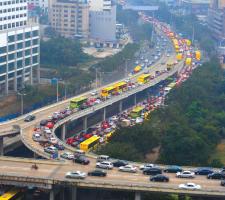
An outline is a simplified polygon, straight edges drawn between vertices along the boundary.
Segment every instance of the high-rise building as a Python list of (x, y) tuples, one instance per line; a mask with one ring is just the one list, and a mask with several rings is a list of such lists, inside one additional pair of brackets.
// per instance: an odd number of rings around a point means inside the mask
[(212, 0), (211, 3), (208, 14), (208, 26), (212, 33), (215, 39), (216, 39), (219, 41), (224, 40), (225, 38), (225, 0)]
[(50, 0), (28, 0), (28, 4), (30, 8), (34, 8), (37, 7), (42, 9), (42, 10), (47, 12), (48, 11), (49, 1)]
[(4, 93), (8, 94), (9, 91), (16, 91), (20, 88), (25, 84), (32, 84), (40, 81), (39, 51), (39, 25), (32, 23), (32, 24), (28, 22), (27, 13), (27, 0), (1, 0), (0, 3), (0, 92), (1, 96)]
[(115, 41), (116, 39), (116, 4), (111, 0), (90, 0), (90, 37), (93, 39), (101, 41)]
[(89, 35), (89, 6), (87, 2), (87, 0), (49, 0), (49, 18), (51, 27), (58, 33), (62, 36), (71, 38), (78, 37), (87, 38)]

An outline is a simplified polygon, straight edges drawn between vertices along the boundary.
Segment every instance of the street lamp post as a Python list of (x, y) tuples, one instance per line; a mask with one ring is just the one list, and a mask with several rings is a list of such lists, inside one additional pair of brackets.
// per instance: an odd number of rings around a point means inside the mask
[(21, 98), (21, 115), (25, 114), (24, 113), (24, 101), (23, 96), (27, 95), (24, 93), (22, 93), (18, 92), (18, 94)]
[(56, 87), (56, 91), (57, 95), (56, 93), (57, 97), (57, 103), (59, 100), (59, 87), (58, 80), (57, 78)]

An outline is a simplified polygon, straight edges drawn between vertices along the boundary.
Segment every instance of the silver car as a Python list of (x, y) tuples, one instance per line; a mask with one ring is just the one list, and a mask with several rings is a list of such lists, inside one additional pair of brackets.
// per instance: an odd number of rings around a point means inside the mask
[(137, 167), (130, 165), (127, 165), (119, 167), (119, 171), (127, 172), (136, 173), (137, 171)]
[(65, 176), (67, 178), (82, 179), (86, 178), (87, 174), (85, 172), (77, 171), (70, 171), (72, 172), (67, 172)]

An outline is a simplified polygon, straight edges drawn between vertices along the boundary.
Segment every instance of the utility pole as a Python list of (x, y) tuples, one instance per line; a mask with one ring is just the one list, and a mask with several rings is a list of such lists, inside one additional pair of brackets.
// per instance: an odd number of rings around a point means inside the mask
[(194, 39), (195, 35), (194, 37), (195, 33), (194, 24), (192, 27), (192, 44), (194, 43)]

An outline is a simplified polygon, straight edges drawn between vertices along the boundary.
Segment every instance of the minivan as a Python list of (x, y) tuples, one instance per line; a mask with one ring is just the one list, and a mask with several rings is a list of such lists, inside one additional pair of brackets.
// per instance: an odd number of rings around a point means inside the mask
[(111, 158), (109, 156), (105, 155), (99, 155), (97, 158), (97, 162), (107, 161)]

